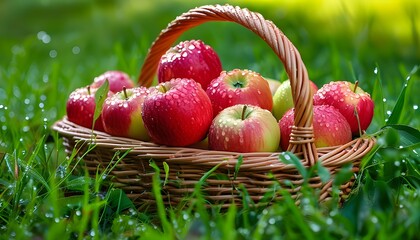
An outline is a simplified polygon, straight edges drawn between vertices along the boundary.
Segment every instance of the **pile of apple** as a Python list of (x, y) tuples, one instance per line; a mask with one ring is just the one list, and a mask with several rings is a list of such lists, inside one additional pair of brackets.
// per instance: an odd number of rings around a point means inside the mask
[[(228, 71), (223, 70), (219, 57), (213, 49), (199, 40), (182, 41), (167, 51), (161, 58), (157, 72), (158, 85), (150, 87), (136, 86), (126, 73), (119, 71), (108, 71), (96, 77), (89, 86), (75, 90), (70, 94), (66, 107), (68, 120), (85, 127), (105, 132), (111, 135), (132, 138), (168, 146), (196, 146), (215, 150), (241, 152), (271, 152), (287, 149), (291, 130), (294, 123), (294, 109), (289, 80), (282, 82), (264, 78), (258, 73), (249, 70), (235, 69)], [(313, 114), (313, 124), (316, 146), (321, 147), (341, 145), (351, 141), (353, 137), (361, 135), (368, 128), (373, 116), (373, 102), (369, 95), (355, 84), (345, 81), (330, 82), (319, 89), (311, 80), (310, 85), (314, 103)], [(103, 104), (101, 114), (94, 124), (95, 92), (107, 80), (109, 84), (109, 92)]]

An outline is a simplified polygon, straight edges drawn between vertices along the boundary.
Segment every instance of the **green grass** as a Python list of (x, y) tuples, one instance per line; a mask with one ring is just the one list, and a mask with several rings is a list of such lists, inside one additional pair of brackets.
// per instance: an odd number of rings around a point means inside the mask
[[(101, 175), (92, 178), (82, 173), (77, 175), (72, 172), (70, 162), (83, 161), (74, 154), (66, 155), (61, 139), (49, 127), (65, 114), (65, 102), (72, 89), (89, 84), (94, 77), (109, 69), (120, 69), (136, 79), (148, 48), (157, 35), (172, 19), (196, 5), (192, 2), (177, 1), (157, 4), (152, 2), (136, 3), (132, 1), (63, 1), (0, 1), (0, 27), (0, 238), (23, 239), (43, 238), (48, 239), (158, 239), (210, 239), (415, 239), (420, 227), (420, 169), (420, 112), (418, 106), (420, 50), (418, 22), (420, 6), (410, 1), (402, 1), (403, 7), (393, 6), (397, 13), (394, 17), (403, 33), (391, 29), (391, 23), (383, 24), (386, 7), (377, 11), (353, 11), (364, 9), (360, 2), (352, 7), (341, 2), (339, 14), (326, 15), (315, 6), (300, 9), (291, 3), (250, 4), (243, 1), (232, 2), (259, 12), (276, 23), (298, 48), (307, 67), (310, 77), (318, 86), (336, 79), (359, 80), (362, 88), (371, 93), (375, 101), (375, 116), (368, 133), (377, 135), (377, 146), (364, 160), (358, 176), (357, 184), (348, 200), (341, 206), (335, 203), (321, 204), (316, 201), (318, 193), (307, 186), (303, 187), (301, 205), (296, 206), (288, 194), (278, 189), (285, 199), (265, 208), (254, 208), (251, 204), (243, 208), (233, 206), (223, 211), (217, 206), (211, 209), (203, 209), (203, 197), (197, 189), (189, 207), (164, 208), (157, 200), (157, 213), (138, 212), (129, 200), (120, 190), (110, 187)], [(200, 38), (214, 47), (220, 55), (225, 69), (250, 68), (266, 76), (283, 80), (287, 78), (279, 61), (262, 40), (246, 30), (231, 23), (209, 23), (183, 34), (182, 39)], [(158, 200), (162, 180), (156, 174), (153, 186)], [(343, 171), (337, 181), (349, 179), (348, 172)]]

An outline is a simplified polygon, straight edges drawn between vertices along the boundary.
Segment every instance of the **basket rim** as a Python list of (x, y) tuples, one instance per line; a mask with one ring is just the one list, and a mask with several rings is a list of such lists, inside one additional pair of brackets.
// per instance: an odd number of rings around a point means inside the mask
[[(110, 152), (125, 151), (129, 151), (130, 155), (147, 160), (153, 159), (157, 161), (165, 161), (169, 164), (181, 164), (209, 168), (209, 169), (219, 164), (223, 168), (234, 169), (240, 158), (242, 156), (241, 170), (250, 171), (267, 171), (278, 172), (295, 168), (294, 164), (285, 164), (279, 160), (279, 156), (283, 151), (269, 152), (253, 152), (245, 153), (222, 151), (218, 151), (188, 147), (173, 147), (160, 145), (153, 143), (129, 138), (112, 136), (104, 132), (94, 130), (81, 126), (69, 121), (65, 115), (62, 119), (57, 121), (52, 125), (52, 129), (56, 131), (62, 136), (70, 139), (76, 142), (80, 141), (85, 143), (92, 144), (102, 148), (109, 149)], [(334, 169), (348, 163), (351, 163), (362, 158), (371, 150), (376, 142), (375, 138), (371, 136), (365, 136), (353, 140), (347, 144), (330, 147), (318, 148), (319, 160), (323, 166), (330, 169)], [(294, 153), (297, 157), (303, 160), (303, 153)], [(304, 167), (311, 167), (306, 161), (300, 161)]]

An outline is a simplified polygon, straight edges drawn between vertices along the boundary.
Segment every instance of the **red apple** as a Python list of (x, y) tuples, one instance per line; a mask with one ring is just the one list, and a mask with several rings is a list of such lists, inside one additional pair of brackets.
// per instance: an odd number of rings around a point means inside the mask
[(273, 152), (277, 150), (279, 146), (280, 136), (280, 130), (277, 121), (271, 113), (270, 111), (261, 108), (257, 106), (239, 104), (224, 109), (213, 120), (209, 130), (208, 138), (209, 148), (213, 150), (217, 150), (239, 152)]
[[(338, 110), (331, 106), (325, 105), (318, 105), (313, 107), (313, 125), (315, 140), (315, 146), (321, 148), (319, 147), (324, 147), (341, 145), (347, 143), (352, 140), (352, 135), (350, 127), (348, 123), (342, 114)], [(293, 124), (294, 124), (294, 107), (286, 112), (279, 122), (280, 127), (281, 131), (281, 149), (286, 150), (289, 144), (290, 136)]]
[(107, 71), (99, 76), (95, 77), (93, 83), (91, 84), (91, 88), (98, 88), (106, 81), (104, 80), (108, 80), (109, 84), (109, 90), (114, 93), (122, 91), (124, 87), (127, 88), (132, 88), (135, 86), (134, 83), (127, 74), (121, 71), (111, 70), (112, 71)]
[(103, 105), (102, 114), (102, 119), (105, 132), (115, 136), (127, 137), (146, 141), (151, 140), (144, 126), (141, 114), (143, 101), (150, 91), (145, 87), (135, 87), (127, 89), (123, 88), (123, 91), (118, 92), (106, 99)]
[(326, 84), (321, 88), (318, 91), (314, 96), (314, 105), (328, 105), (333, 106), (339, 110), (342, 115), (346, 118), (350, 125), (351, 129), (353, 135), (359, 135), (368, 128), (372, 120), (374, 111), (374, 103), (369, 94), (364, 91), (358, 86), (357, 82), (354, 84), (347, 81), (337, 81)]
[[(291, 80), (287, 80), (283, 82), (282, 82), (280, 86), (279, 86), (273, 96), (273, 107), (272, 112), (274, 116), (275, 116), (277, 120), (280, 120), (285, 113), (290, 109), (294, 107), (294, 105), (291, 88), (290, 81)], [(314, 82), (310, 81), (309, 80), (311, 91), (311, 98), (317, 92), (318, 88)]]
[[(96, 105), (95, 100), (95, 94), (97, 90), (96, 88), (91, 88), (88, 85), (87, 87), (75, 89), (69, 96), (67, 101), (66, 108), (67, 116), (68, 120), (81, 126), (88, 128), (92, 128), (93, 121), (95, 110)], [(101, 114), (94, 124), (94, 129), (100, 131), (104, 131)], [(111, 96), (113, 94), (110, 92), (108, 92), (108, 96)]]
[(221, 62), (217, 54), (210, 46), (205, 44), (200, 40), (181, 41), (178, 45), (169, 49), (161, 58), (158, 67), (158, 79), (159, 83), (165, 82), (175, 78), (190, 78), (201, 84), (202, 88), (205, 90), (211, 81), (218, 76), (222, 70)]
[(181, 78), (177, 78), (170, 81), (158, 84), (153, 92), (144, 99), (142, 114), (144, 124), (150, 135), (152, 140), (156, 143), (171, 146), (185, 146), (193, 144), (203, 140), (206, 136), (207, 132), (212, 120), (213, 114), (210, 100), (205, 92), (198, 83), (190, 79)]
[(222, 110), (230, 106), (241, 104), (247, 104), (261, 107), (262, 108), (271, 111), (273, 104), (272, 94), (268, 83), (261, 75), (255, 72), (248, 70), (235, 69), (229, 72), (223, 71), (220, 76), (213, 80), (206, 91), (212, 103), (215, 116)]

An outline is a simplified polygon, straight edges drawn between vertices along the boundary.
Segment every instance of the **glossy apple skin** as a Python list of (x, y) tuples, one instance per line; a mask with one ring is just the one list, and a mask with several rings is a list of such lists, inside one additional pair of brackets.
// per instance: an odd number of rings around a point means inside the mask
[[(319, 148), (324, 147), (341, 145), (350, 142), (352, 139), (352, 135), (350, 127), (348, 123), (342, 114), (338, 110), (331, 106), (325, 105), (318, 105), (313, 107), (313, 126), (315, 138), (315, 146)], [(281, 130), (281, 148), (286, 151), (289, 144), (292, 127), (294, 123), (294, 107), (286, 112), (279, 122)]]
[(218, 76), (222, 70), (222, 65), (219, 57), (215, 51), (208, 45), (204, 44), (204, 42), (200, 40), (190, 40), (181, 42), (167, 51), (161, 58), (158, 67), (158, 82), (160, 83), (168, 81), (174, 78), (190, 78), (201, 84), (202, 88), (205, 90), (211, 81)]
[(153, 142), (164, 145), (171, 146), (187, 146), (199, 142), (205, 138), (212, 120), (213, 114), (210, 100), (205, 92), (198, 83), (191, 79), (177, 78), (167, 82), (161, 83), (155, 87), (156, 90), (147, 96), (144, 100), (142, 114), (144, 124)]
[[(359, 135), (359, 130), (364, 131), (368, 128), (372, 120), (374, 112), (374, 103), (369, 94), (364, 91), (359, 87), (357, 87), (355, 92), (353, 91), (355, 86), (354, 84), (347, 81), (335, 81), (324, 85), (314, 96), (314, 105), (328, 105), (333, 106), (340, 111), (340, 112), (347, 120), (351, 128), (352, 134), (356, 136)], [(359, 125), (355, 112), (356, 108), (360, 122), (360, 130)]]
[[(69, 96), (66, 105), (66, 111), (68, 120), (81, 126), (88, 128), (92, 128), (93, 119), (96, 105), (95, 100), (95, 94), (98, 89), (92, 88), (88, 89), (88, 85), (87, 87), (75, 89)], [(100, 131), (104, 131), (102, 120), (102, 113), (95, 122), (94, 129)], [(112, 95), (112, 93), (108, 91), (108, 97)]]
[(228, 107), (239, 104), (247, 104), (261, 107), (262, 108), (271, 111), (273, 104), (273, 100), (269, 84), (260, 74), (249, 70), (236, 69), (229, 71), (224, 71), (215, 79), (211, 82), (206, 91), (212, 103), (213, 109), (215, 116), (222, 110)]
[(244, 114), (244, 119), (242, 119), (243, 110), (245, 105), (239, 104), (224, 109), (215, 117), (210, 127), (208, 137), (209, 149), (215, 150), (239, 152), (273, 152), (278, 149), (280, 140), (280, 129), (277, 121), (273, 116), (270, 111), (261, 108), (257, 106), (247, 105)]
[(268, 83), (271, 91), (271, 94), (274, 95), (275, 93), (282, 83), (283, 82), (281, 82), (277, 80), (265, 77), (264, 77)]
[(145, 127), (144, 126), (141, 114), (144, 98), (151, 92), (145, 87), (133, 87), (135, 88), (126, 89), (124, 94), (124, 90), (116, 93), (105, 100), (102, 111), (102, 120), (105, 131), (111, 135), (132, 138), (144, 141), (150, 140), (150, 138)]
[(128, 75), (121, 71), (111, 70), (105, 72), (99, 76), (95, 77), (93, 83), (91, 84), (91, 88), (98, 88), (106, 81), (104, 80), (108, 80), (109, 84), (109, 90), (114, 93), (122, 91), (124, 87), (128, 89), (128, 88), (132, 88), (136, 86), (135, 85), (134, 83)]
[[(282, 82), (280, 86), (277, 89), (273, 96), (273, 107), (272, 112), (274, 116), (275, 116), (277, 120), (280, 120), (283, 115), (290, 109), (294, 107), (293, 98), (291, 89), (290, 80), (285, 80), (287, 81)], [(310, 80), (309, 83), (310, 83), (311, 93), (311, 98), (318, 91), (318, 87), (317, 86), (314, 82)]]

